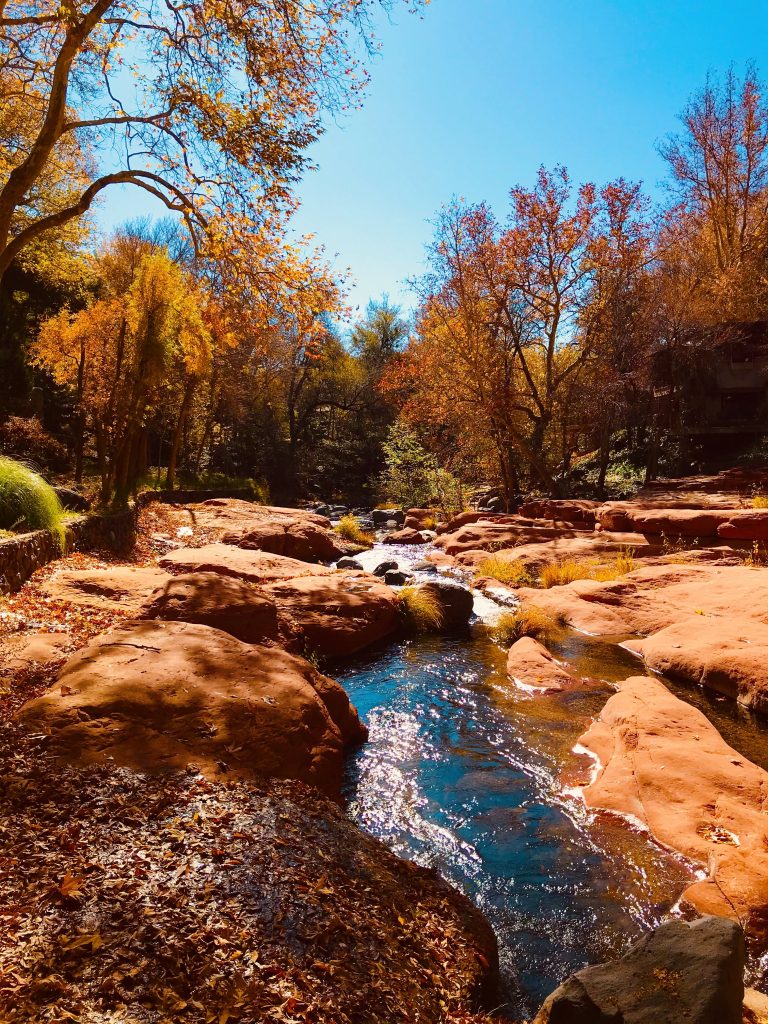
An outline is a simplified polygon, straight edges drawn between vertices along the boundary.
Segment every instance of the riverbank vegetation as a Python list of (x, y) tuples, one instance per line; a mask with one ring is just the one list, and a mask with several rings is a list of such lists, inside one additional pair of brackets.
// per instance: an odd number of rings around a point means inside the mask
[[(104, 502), (123, 500), (147, 479), (167, 487), (216, 476), (249, 480), (278, 498), (314, 497), (460, 511), (479, 484), (497, 488), (506, 504), (525, 492), (622, 496), (659, 473), (717, 466), (722, 447), (706, 440), (728, 427), (729, 456), (752, 460), (760, 409), (729, 402), (717, 383), (718, 366), (734, 366), (759, 375), (768, 319), (768, 295), (763, 256), (768, 236), (768, 108), (757, 72), (710, 78), (684, 109), (680, 131), (660, 146), (669, 168), (668, 201), (654, 206), (640, 185), (622, 177), (606, 184), (575, 183), (564, 166), (540, 169), (533, 185), (512, 187), (506, 215), (482, 204), (448, 203), (439, 214), (412, 322), (384, 297), (351, 323), (345, 308), (345, 285), (319, 252), (287, 242), (291, 188), (324, 111), (356, 97), (363, 69), (325, 17), (361, 28), (359, 5), (341, 2), (314, 11), (319, 35), (303, 24), (293, 42), (311, 77), (301, 82), (289, 54), (275, 56), (292, 87), (280, 116), (265, 109), (257, 132), (252, 111), (230, 131), (236, 97), (172, 93), (171, 108), (149, 118), (115, 113), (103, 96), (89, 120), (84, 83), (72, 81), (67, 120), (41, 69), (52, 65), (67, 36), (56, 29), (39, 46), (29, 87), (9, 63), (0, 87), (8, 97), (3, 162), (12, 176), (0, 193), (2, 337), (0, 341), (0, 452), (28, 457), (49, 474), (66, 476)], [(105, 131), (144, 141), (156, 165), (152, 173), (119, 170), (120, 181), (162, 195), (173, 219), (127, 223), (107, 238), (96, 236), (88, 204), (115, 176), (96, 172)], [(181, 122), (201, 148), (182, 188), (177, 169), (194, 148), (176, 132)], [(253, 43), (245, 28), (234, 44), (245, 69)], [(201, 110), (221, 111), (209, 138), (201, 137)], [(71, 43), (89, 76), (94, 58), (81, 39)], [(23, 187), (39, 189), (38, 208), (22, 212)], [(22, 131), (18, 92), (38, 113)], [(221, 162), (216, 186), (205, 186), (204, 161)], [(221, 26), (213, 26), (212, 62), (221, 58)], [(162, 82), (144, 78), (141, 86), (155, 97)], [(178, 71), (193, 57), (182, 39)], [(351, 72), (343, 89), (339, 68)], [(182, 150), (172, 159), (163, 144)]]
[(61, 503), (54, 489), (36, 473), (23, 464), (8, 458), (0, 457), (0, 531), (31, 531), (44, 529), (56, 536), (63, 547), (64, 540), (63, 511)]

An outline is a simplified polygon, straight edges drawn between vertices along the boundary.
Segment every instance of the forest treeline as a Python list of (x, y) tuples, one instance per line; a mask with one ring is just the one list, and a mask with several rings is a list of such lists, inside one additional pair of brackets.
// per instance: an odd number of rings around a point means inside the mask
[[(361, 501), (418, 499), (459, 505), (464, 485), (495, 484), (509, 500), (531, 489), (562, 494), (607, 488), (616, 463), (651, 476), (694, 457), (683, 423), (687, 397), (701, 393), (722, 343), (768, 320), (768, 107), (756, 71), (709, 79), (683, 112), (681, 129), (659, 146), (669, 168), (667, 199), (654, 204), (638, 183), (575, 184), (564, 167), (541, 168), (532, 187), (512, 187), (507, 213), (452, 200), (440, 211), (412, 318), (382, 299), (355, 319), (345, 307), (345, 288), (318, 252), (289, 235), (294, 187), (325, 114), (355, 105), (364, 82), (373, 3), (327, 0), (320, 4), (147, 5), (139, 26), (133, 6), (105, 1), (50, 12), (35, 3), (6, 4), (0, 15), (3, 47), (0, 80), (0, 450), (93, 485), (104, 502), (125, 499), (139, 485), (250, 478), (279, 498), (320, 497)], [(161, 219), (132, 221), (107, 236), (96, 233), (91, 204), (116, 185), (150, 192), (167, 212)]]

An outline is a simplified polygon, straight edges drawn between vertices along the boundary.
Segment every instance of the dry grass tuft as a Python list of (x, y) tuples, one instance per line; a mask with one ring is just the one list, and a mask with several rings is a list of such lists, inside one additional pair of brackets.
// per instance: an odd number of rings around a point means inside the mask
[(510, 559), (491, 555), (478, 564), (476, 571), (477, 576), (489, 577), (510, 586), (522, 586), (531, 584), (530, 575), (520, 559)]
[(546, 589), (556, 586), (562, 586), (579, 579), (592, 579), (592, 567), (585, 563), (572, 559), (548, 562), (542, 565), (539, 574), (539, 585)]
[(524, 636), (538, 638), (555, 628), (556, 622), (548, 613), (534, 605), (522, 606), (503, 612), (490, 631), (494, 639), (502, 645), (508, 647)]
[(399, 593), (398, 600), (400, 609), (409, 627), (418, 632), (427, 632), (439, 630), (444, 622), (444, 613), (437, 595), (430, 590), (414, 586), (404, 586)]
[(761, 492), (757, 492), (752, 498), (752, 507), (759, 509), (768, 509), (768, 494)]
[(362, 529), (358, 520), (353, 514), (347, 514), (341, 518), (334, 528), (334, 530), (342, 539), (359, 545), (372, 546), (374, 540), (373, 536)]
[(622, 548), (611, 562), (605, 563), (594, 561), (582, 561), (571, 559), (546, 563), (540, 568), (539, 581), (540, 586), (547, 589), (551, 587), (565, 585), (579, 579), (588, 579), (606, 582), (616, 579), (636, 569), (634, 548)]

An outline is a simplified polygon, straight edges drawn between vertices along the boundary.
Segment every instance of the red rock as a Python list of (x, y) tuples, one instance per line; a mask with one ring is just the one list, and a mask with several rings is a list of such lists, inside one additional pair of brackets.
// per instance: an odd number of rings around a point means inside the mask
[(690, 885), (683, 898), (701, 913), (710, 913), (741, 920), (749, 937), (762, 946), (768, 941), (768, 846), (766, 842), (768, 774), (731, 748), (701, 712), (671, 694), (661, 682), (646, 676), (626, 680), (579, 742), (597, 757), (597, 777), (583, 791), (587, 805), (628, 816), (647, 828), (657, 840), (704, 868), (707, 877)]
[(636, 532), (654, 536), (665, 536), (668, 540), (673, 541), (680, 537), (691, 538), (705, 538), (717, 536), (719, 527), (730, 519), (733, 513), (728, 510), (704, 509), (669, 509), (647, 508), (631, 503), (610, 503), (596, 509), (596, 519), (600, 529)]
[(743, 616), (712, 616), (704, 614), (687, 617), (684, 621), (672, 624), (648, 637), (628, 640), (622, 645), (642, 657), (647, 667), (657, 672), (685, 680), (724, 694), (759, 713), (768, 713), (768, 625), (760, 620)]
[(479, 521), (493, 521), (494, 517), (487, 512), (473, 511), (466, 511), (458, 514), (453, 517), (446, 523), (440, 524), (437, 528), (437, 532), (441, 534), (453, 532), (463, 526), (475, 523)]
[(399, 622), (397, 598), (393, 590), (374, 577), (367, 574), (346, 572), (324, 577), (304, 577), (270, 585), (264, 588), (264, 592), (288, 618), (304, 639), (307, 650), (329, 659), (348, 656), (379, 641), (396, 630)]
[(327, 529), (331, 523), (326, 517), (301, 509), (261, 505), (243, 500), (222, 498), (210, 500), (187, 507), (196, 523), (210, 529), (220, 529), (225, 531), (246, 530), (257, 526), (261, 523), (276, 521), (295, 523), (303, 522)]
[(593, 527), (595, 521), (595, 511), (602, 503), (589, 500), (560, 499), (562, 500), (544, 499), (524, 503), (519, 510), (521, 516), (538, 519), (586, 523)]
[(276, 604), (262, 591), (243, 580), (209, 572), (202, 572), (169, 578), (168, 582), (154, 592), (138, 614), (138, 619), (176, 621), (207, 625), (223, 631), (246, 643), (257, 643), (278, 637), (278, 620)]
[(388, 544), (423, 544), (428, 542), (428, 537), (424, 535), (421, 531), (413, 528), (405, 527), (403, 529), (389, 533), (383, 539), (383, 543)]
[[(644, 536), (630, 533), (614, 533), (589, 531), (572, 536), (560, 536), (547, 540), (521, 544), (494, 552), (499, 558), (520, 560), (527, 569), (535, 570), (552, 561), (578, 560), (593, 561), (597, 559), (603, 560), (621, 551), (631, 550), (639, 561), (662, 551), (661, 544), (651, 544)], [(488, 551), (470, 549), (456, 554), (456, 563), (475, 568), (490, 555)]]
[(717, 531), (719, 536), (727, 539), (752, 540), (763, 541), (768, 540), (768, 510), (758, 509), (745, 510), (734, 513), (730, 519), (719, 526)]
[(281, 555), (309, 562), (333, 561), (342, 556), (345, 550), (344, 546), (336, 541), (329, 531), (309, 522), (285, 520), (272, 520), (241, 532), (236, 531), (223, 534), (222, 543), (234, 544), (243, 549), (258, 550)]
[(226, 544), (212, 544), (196, 549), (182, 549), (171, 552), (161, 558), (159, 564), (169, 570), (182, 573), (212, 572), (243, 579), (252, 583), (270, 583), (302, 576), (332, 575), (333, 569), (266, 552), (246, 550)]
[(411, 508), (406, 511), (406, 516), (404, 526), (410, 528), (419, 530), (433, 527), (438, 515), (434, 509), (420, 508)]
[(581, 531), (572, 524), (558, 526), (551, 524), (545, 526), (537, 525), (530, 520), (523, 518), (505, 517), (504, 521), (482, 521), (461, 527), (457, 531), (439, 536), (434, 544), (450, 555), (457, 555), (463, 552), (472, 550), (497, 551), (503, 548), (512, 548), (519, 544), (553, 540), (557, 538), (580, 536)]
[(576, 676), (569, 671), (567, 665), (559, 661), (540, 643), (532, 637), (523, 637), (512, 645), (508, 653), (507, 662), (507, 673), (511, 680), (523, 688), (532, 688), (541, 692), (552, 691), (557, 692), (576, 689), (591, 688), (597, 685), (594, 681)]
[(68, 633), (21, 633), (3, 637), (0, 649), (0, 674), (12, 674), (29, 669), (43, 667), (64, 658), (73, 640)]
[[(698, 612), (719, 619), (737, 614), (759, 619), (768, 605), (768, 569), (705, 564), (668, 563), (640, 568), (614, 581), (605, 583), (591, 580), (581, 580), (547, 590), (525, 588), (518, 591), (521, 600), (535, 604), (567, 624), (585, 632), (598, 635), (614, 635), (634, 633), (649, 634), (686, 619), (703, 624)], [(710, 633), (716, 633), (718, 623), (711, 619), (705, 624)]]
[(154, 567), (111, 566), (105, 569), (81, 570), (62, 570), (57, 572), (41, 586), (41, 592), (51, 600), (65, 601), (73, 605), (101, 610), (118, 609), (132, 613), (138, 610), (153, 591), (170, 579), (170, 574)]
[(341, 685), (319, 674), (309, 663), (277, 648), (249, 645), (211, 627), (174, 622), (140, 622), (96, 638), (65, 665), (54, 688), (23, 707), (17, 718), (30, 729), (50, 733), (53, 748), (59, 756), (83, 764), (111, 759), (134, 768), (152, 772), (194, 764), (209, 776), (224, 772), (248, 776), (268, 776), (304, 780), (338, 797), (345, 748), (363, 740), (367, 734)]

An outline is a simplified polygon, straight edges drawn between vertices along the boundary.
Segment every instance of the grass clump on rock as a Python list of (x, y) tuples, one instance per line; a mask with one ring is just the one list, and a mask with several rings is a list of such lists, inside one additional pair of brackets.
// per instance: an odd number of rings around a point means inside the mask
[(342, 539), (358, 545), (371, 546), (373, 542), (372, 536), (363, 530), (358, 520), (354, 515), (350, 513), (341, 518), (334, 528), (334, 530)]
[(521, 559), (510, 559), (499, 556), (493, 555), (486, 558), (478, 564), (476, 571), (477, 576), (490, 578), (510, 586), (525, 586), (531, 583), (530, 576)]
[(398, 596), (399, 608), (409, 627), (417, 632), (427, 632), (439, 630), (444, 624), (444, 612), (438, 597), (435, 593), (428, 589), (414, 586), (406, 586), (401, 589)]
[(635, 567), (634, 549), (623, 548), (616, 553), (612, 561), (607, 563), (587, 562), (574, 559), (548, 562), (541, 566), (539, 577), (539, 585), (546, 589), (556, 586), (566, 585), (576, 580), (588, 579), (604, 582), (612, 581), (632, 571)]
[(493, 638), (503, 646), (510, 646), (518, 640), (526, 636), (539, 638), (555, 627), (555, 621), (550, 615), (537, 606), (522, 606), (502, 612), (498, 619), (492, 626), (490, 631)]
[(62, 505), (53, 488), (38, 474), (22, 463), (6, 457), (0, 457), (0, 529), (24, 532), (45, 529), (55, 535), (63, 547), (65, 536)]

